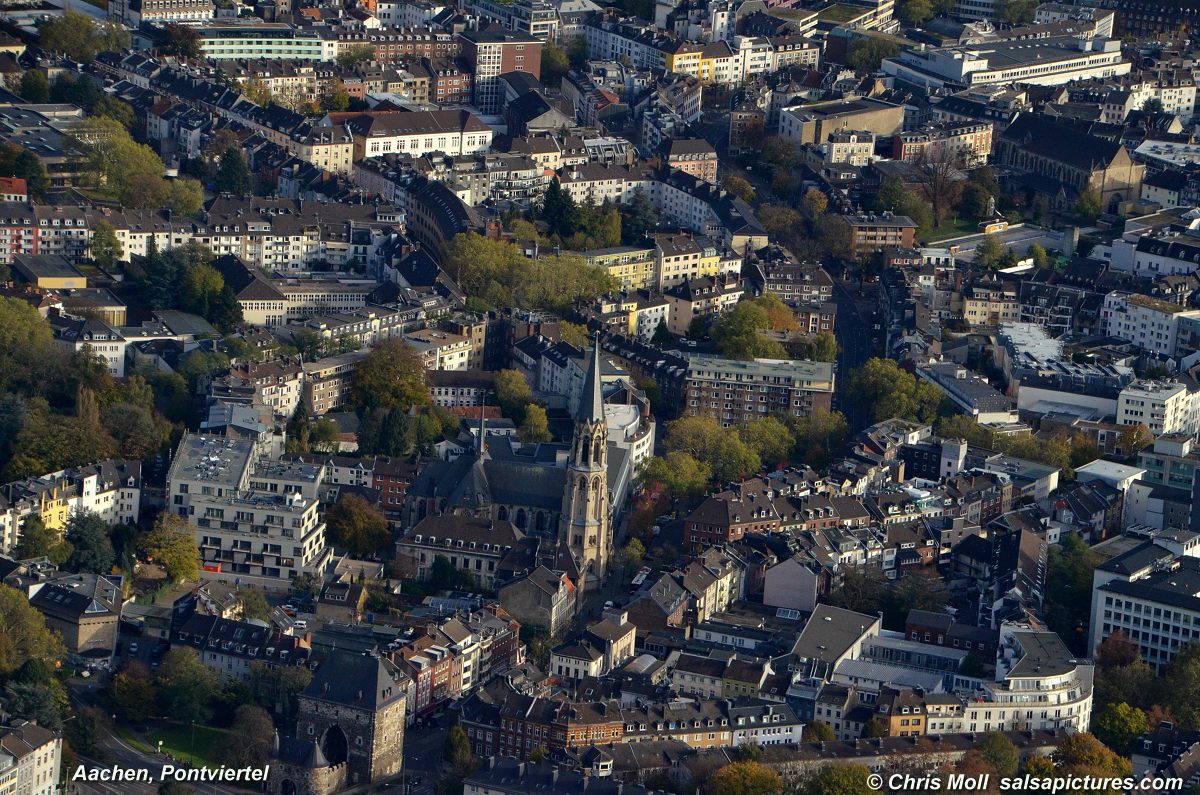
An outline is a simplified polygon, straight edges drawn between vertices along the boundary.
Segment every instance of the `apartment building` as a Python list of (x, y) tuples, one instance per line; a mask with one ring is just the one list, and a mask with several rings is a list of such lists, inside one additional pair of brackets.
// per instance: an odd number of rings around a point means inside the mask
[(364, 351), (352, 351), (338, 356), (327, 357), (311, 362), (304, 362), (302, 366), (304, 374), (303, 385), (303, 396), (309, 411), (312, 415), (319, 416), (349, 404), (353, 386), (353, 374), (358, 365), (368, 354)]
[(215, 3), (211, 0), (114, 0), (109, 9), (110, 16), (124, 26), (137, 29), (144, 23), (152, 25), (209, 23), (215, 15)]
[(35, 724), (21, 719), (15, 719), (0, 727), (0, 783), (5, 787), (4, 791), (20, 795), (57, 795), (60, 791), (62, 740), (59, 735)]
[(917, 224), (907, 217), (886, 212), (878, 214), (868, 214), (844, 216), (851, 230), (851, 245), (856, 255), (863, 256), (871, 254), (890, 248), (912, 248)]
[(250, 441), (188, 433), (180, 443), (167, 477), (168, 509), (188, 519), (201, 550), (202, 578), (249, 583), (268, 589), (287, 589), (289, 581), (303, 573), (322, 574), (332, 558), (325, 541), (325, 526), (320, 515), (316, 491), (322, 477), (322, 469), (311, 467), (260, 478), (253, 489), (250, 478), (254, 473), (254, 446)]
[(621, 290), (626, 291), (638, 290), (655, 286), (658, 283), (656, 249), (642, 246), (622, 246), (614, 248), (598, 249), (581, 252), (587, 265), (604, 268), (609, 275), (619, 280)]
[(903, 132), (895, 137), (893, 145), (893, 157), (898, 160), (909, 161), (923, 158), (935, 161), (948, 159), (958, 163), (965, 168), (972, 168), (986, 163), (992, 151), (992, 124), (987, 122), (943, 122), (912, 131)]
[(21, 525), (27, 518), (36, 517), (48, 528), (62, 531), (73, 514), (86, 511), (95, 513), (108, 524), (124, 523), (135, 524), (140, 514), (142, 483), (141, 461), (110, 459), (99, 463), (26, 478), (0, 486), (3, 504), (0, 508), (0, 552), (7, 554), (18, 541)]
[(223, 20), (210, 22), (197, 28), (201, 52), (205, 58), (213, 60), (264, 60), (289, 59), (319, 62), (334, 60), (339, 52), (339, 43), (336, 37), (328, 32), (294, 27), (290, 24)]
[(542, 47), (545, 40), (536, 33), (498, 32), (493, 30), (459, 32), (463, 58), (471, 67), (474, 78), (473, 103), (484, 114), (499, 114), (504, 108), (504, 86), (499, 76), (512, 72), (525, 72), (536, 80), (540, 79)]
[(806, 418), (817, 411), (830, 411), (834, 384), (833, 364), (807, 361), (756, 359), (745, 361), (731, 360), (709, 355), (697, 355), (689, 358), (686, 376), (686, 404), (683, 410), (686, 415), (704, 415), (716, 417), (724, 427), (745, 423), (769, 415), (782, 414)]
[(1159, 538), (1142, 544), (1099, 565), (1094, 572), (1088, 648), (1093, 650), (1114, 632), (1122, 631), (1127, 638), (1138, 645), (1142, 659), (1158, 670), (1170, 663), (1179, 649), (1200, 637), (1200, 573), (1199, 542), (1194, 537), (1182, 542)]
[(1193, 433), (1174, 433), (1158, 435), (1152, 447), (1139, 452), (1137, 458), (1137, 467), (1145, 470), (1140, 479), (1147, 483), (1191, 491), (1195, 483), (1196, 470), (1200, 467), (1200, 450), (1195, 448)]
[(1105, 296), (1101, 311), (1100, 324), (1105, 334), (1130, 341), (1147, 353), (1171, 357), (1184, 355), (1194, 349), (1192, 335), (1186, 332), (1188, 325), (1200, 322), (1200, 310), (1190, 309), (1184, 306), (1139, 294), (1132, 294), (1115, 291)]
[(686, 334), (692, 323), (699, 319), (712, 318), (735, 307), (745, 293), (739, 278), (730, 273), (687, 280), (665, 291), (663, 295), (669, 306), (668, 329), (672, 334), (681, 335)]
[(469, 337), (437, 329), (425, 329), (407, 333), (403, 339), (418, 352), (427, 370), (438, 370), (465, 371), (473, 354), (474, 344)]
[(507, 521), (473, 517), (455, 514), (445, 514), (438, 516), (428, 516), (420, 521), (396, 543), (397, 556), (413, 576), (422, 581), (430, 576), (436, 557), (445, 557), (453, 567), (473, 576), (480, 587), (487, 589), (494, 587), (499, 565), (505, 555), (519, 544), (524, 534)]
[(723, 281), (729, 278), (736, 278), (741, 269), (741, 258), (724, 248), (711, 238), (684, 234), (656, 233), (653, 237), (655, 248), (655, 267), (658, 277), (656, 286), (661, 291), (698, 279), (713, 277)]
[(1144, 425), (1155, 437), (1167, 434), (1195, 435), (1200, 429), (1200, 393), (1191, 392), (1183, 382), (1143, 380), (1134, 381), (1122, 388), (1118, 396), (1116, 419), (1118, 425)]
[(452, 110), (399, 112), (395, 111), (357, 114), (349, 113), (329, 114), (321, 124), (344, 124), (354, 137), (354, 161), (395, 153), (419, 157), (437, 152), (447, 155), (483, 154), (489, 151), (494, 131), (468, 110)]

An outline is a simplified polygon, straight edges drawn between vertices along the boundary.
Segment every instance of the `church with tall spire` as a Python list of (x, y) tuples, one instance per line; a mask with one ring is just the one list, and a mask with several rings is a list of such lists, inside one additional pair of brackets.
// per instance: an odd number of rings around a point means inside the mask
[(575, 423), (562, 510), (563, 527), (559, 537), (559, 544), (565, 543), (583, 567), (600, 579), (605, 576), (612, 544), (611, 516), (607, 466), (608, 454), (608, 430), (603, 401), (600, 351), (598, 338), (594, 346)]
[(537, 545), (539, 557), (553, 556), (559, 570), (572, 569), (574, 574), (593, 580), (605, 577), (613, 544), (611, 483), (623, 478), (611, 471), (625, 472), (630, 465), (626, 449), (610, 445), (605, 407), (601, 349), (597, 338), (586, 359), (583, 389), (570, 444), (518, 444), (505, 435), (488, 436), (482, 417), (472, 449), (453, 460), (432, 460), (420, 469), (406, 495), (402, 521), (412, 537), (426, 537), (421, 531), (422, 523), (440, 528), (436, 537), (444, 544), (453, 515), (491, 520), (499, 536), (515, 533)]

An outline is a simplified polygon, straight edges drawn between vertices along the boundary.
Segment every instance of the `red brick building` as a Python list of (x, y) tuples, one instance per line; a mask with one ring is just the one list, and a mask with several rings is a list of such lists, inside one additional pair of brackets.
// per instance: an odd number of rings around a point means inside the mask
[(525, 72), (540, 80), (541, 57), (544, 41), (531, 36), (494, 29), (481, 31), (465, 31), (458, 34), (465, 66), (474, 74), (473, 103), (483, 114), (500, 114), (504, 105), (504, 86), (499, 76), (512, 72)]

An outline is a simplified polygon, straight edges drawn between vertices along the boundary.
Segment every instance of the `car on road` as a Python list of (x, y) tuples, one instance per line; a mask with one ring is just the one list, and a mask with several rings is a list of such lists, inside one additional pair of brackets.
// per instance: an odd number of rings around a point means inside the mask
[(293, 622), (293, 628), (302, 630), (307, 628), (307, 620), (297, 620)]

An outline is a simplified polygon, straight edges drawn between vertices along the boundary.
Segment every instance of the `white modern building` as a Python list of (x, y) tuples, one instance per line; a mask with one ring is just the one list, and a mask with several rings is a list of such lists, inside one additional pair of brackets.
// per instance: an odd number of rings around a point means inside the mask
[(1115, 291), (1106, 295), (1101, 312), (1101, 323), (1105, 334), (1130, 341), (1148, 353), (1171, 357), (1179, 356), (1189, 352), (1188, 336), (1180, 332), (1184, 321), (1200, 319), (1200, 311), (1143, 295)]
[(1139, 380), (1129, 384), (1119, 393), (1116, 418), (1119, 425), (1145, 425), (1154, 436), (1166, 434), (1180, 434), (1195, 435), (1200, 429), (1200, 419), (1197, 412), (1200, 393), (1192, 393), (1182, 382), (1170, 381)]

